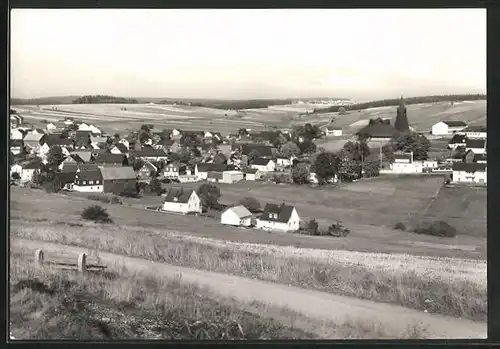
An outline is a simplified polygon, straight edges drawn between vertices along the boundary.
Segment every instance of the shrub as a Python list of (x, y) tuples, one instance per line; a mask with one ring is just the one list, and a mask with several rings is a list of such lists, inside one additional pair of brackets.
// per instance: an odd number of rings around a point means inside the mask
[(405, 231), (406, 229), (405, 225), (401, 222), (399, 222), (395, 224), (394, 229), (396, 230), (400, 230)]
[(419, 225), (414, 229), (414, 233), (443, 237), (455, 237), (457, 230), (446, 222), (444, 221), (436, 221), (432, 222), (425, 222)]
[(118, 196), (113, 196), (110, 201), (111, 204), (120, 204), (121, 206), (122, 202), (119, 198)]
[(337, 221), (337, 222), (333, 224), (328, 227), (328, 233), (330, 236), (341, 237), (346, 237), (350, 232), (350, 230), (348, 228), (344, 227), (343, 223), (341, 221)]
[(106, 209), (98, 205), (94, 205), (88, 207), (82, 212), (81, 217), (86, 220), (90, 220), (99, 223), (111, 223), (113, 222), (109, 216), (109, 215), (106, 210)]
[(21, 177), (19, 173), (17, 172), (13, 172), (11, 176), (11, 177), (13, 180), (17, 180), (21, 179)]
[(126, 188), (126, 189), (118, 194), (118, 195), (123, 197), (138, 198), (141, 196), (135, 188)]
[(104, 196), (95, 195), (92, 194), (87, 196), (87, 198), (90, 200), (99, 201), (105, 203), (110, 203), (110, 199), (108, 197)]
[(254, 213), (255, 212), (259, 212), (261, 209), (261, 205), (259, 201), (255, 198), (251, 197), (246, 197), (241, 200), (240, 200), (239, 204), (242, 205), (247, 208), (250, 212)]
[(306, 230), (308, 231), (310, 235), (318, 235), (319, 231), (319, 225), (315, 219), (314, 218), (310, 220), (309, 220), (306, 226)]

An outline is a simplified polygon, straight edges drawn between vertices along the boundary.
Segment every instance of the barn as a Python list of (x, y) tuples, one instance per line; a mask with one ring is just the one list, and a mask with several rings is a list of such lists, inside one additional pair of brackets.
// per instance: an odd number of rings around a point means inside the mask
[(102, 167), (101, 170), (104, 186), (104, 192), (120, 193), (124, 191), (128, 188), (136, 188), (137, 178), (136, 174), (131, 166), (125, 166), (121, 167)]

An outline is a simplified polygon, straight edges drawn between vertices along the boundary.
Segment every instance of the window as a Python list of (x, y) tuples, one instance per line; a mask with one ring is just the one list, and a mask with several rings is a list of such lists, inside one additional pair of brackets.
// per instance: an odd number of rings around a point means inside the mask
[(99, 180), (96, 180), (96, 184), (99, 184)]
[(89, 181), (89, 184), (93, 184), (94, 181)]
[(86, 181), (82, 181), (82, 184), (85, 185), (86, 183)]

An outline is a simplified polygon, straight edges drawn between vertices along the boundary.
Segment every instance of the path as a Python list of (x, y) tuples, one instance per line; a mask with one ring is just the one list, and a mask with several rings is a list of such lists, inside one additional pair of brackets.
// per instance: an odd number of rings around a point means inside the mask
[[(408, 327), (416, 322), (420, 323), (427, 328), (427, 338), (487, 338), (487, 328), (485, 323), (437, 315), (393, 305), (331, 294), (236, 276), (187, 268), (109, 253), (98, 251), (101, 261), (110, 265), (117, 263), (124, 265), (128, 270), (147, 273), (158, 276), (171, 277), (181, 274), (181, 280), (190, 283), (194, 283), (208, 287), (222, 296), (233, 298), (239, 301), (248, 302), (253, 300), (279, 307), (288, 307), (307, 316), (319, 319), (331, 320), (340, 323), (348, 319), (376, 319), (398, 332), (404, 332)], [(11, 243), (15, 246), (32, 249), (40, 248), (47, 252), (55, 252), (63, 250), (67, 252), (79, 253), (83, 252), (88, 253), (88, 249), (45, 242), (11, 238)]]

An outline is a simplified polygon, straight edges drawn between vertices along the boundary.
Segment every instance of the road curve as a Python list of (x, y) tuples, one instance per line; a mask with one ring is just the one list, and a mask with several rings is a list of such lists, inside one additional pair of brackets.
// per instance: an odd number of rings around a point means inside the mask
[[(123, 265), (129, 270), (165, 277), (172, 277), (181, 275), (183, 281), (209, 287), (215, 293), (241, 301), (245, 302), (253, 300), (280, 307), (287, 307), (310, 317), (334, 321), (340, 323), (348, 319), (376, 319), (399, 333), (403, 332), (412, 324), (419, 323), (428, 328), (426, 334), (428, 339), (464, 339), (487, 338), (487, 323), (437, 315), (389, 304), (342, 296), (285, 285), (237, 276), (182, 267), (116, 254), (99, 251), (99, 256), (102, 262), (112, 265), (116, 263)], [(11, 245), (34, 250), (40, 248), (47, 252), (88, 253), (89, 249), (39, 241), (11, 238)]]

